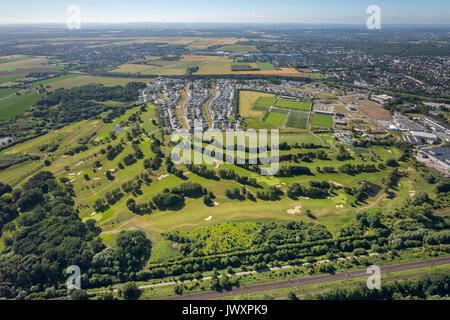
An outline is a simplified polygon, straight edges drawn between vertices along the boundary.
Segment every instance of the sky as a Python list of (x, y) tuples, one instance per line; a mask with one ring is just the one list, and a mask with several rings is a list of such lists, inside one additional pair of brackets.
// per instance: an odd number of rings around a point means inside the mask
[(29, 23), (66, 23), (69, 16), (66, 9), (71, 5), (77, 5), (80, 9), (81, 23), (119, 23), (142, 22), (200, 22), (241, 23), (316, 23), (365, 24), (368, 16), (365, 11), (369, 5), (378, 5), (381, 10), (381, 22), (387, 24), (450, 24), (450, 0), (429, 0), (425, 1), (411, 0), (352, 0), (220, 0), (71, 0), (0, 0), (0, 24)]

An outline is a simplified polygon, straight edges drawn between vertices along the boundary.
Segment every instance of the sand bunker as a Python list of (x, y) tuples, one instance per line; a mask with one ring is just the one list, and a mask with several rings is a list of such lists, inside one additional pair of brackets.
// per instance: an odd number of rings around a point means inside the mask
[(210, 221), (212, 218), (212, 216), (210, 216), (204, 219), (206, 221)]
[(336, 186), (343, 187), (343, 185), (334, 181), (328, 181), (331, 183), (335, 185)]
[(160, 181), (163, 179), (168, 177), (170, 175), (168, 174), (164, 174), (159, 177), (158, 178), (159, 182)]
[(296, 205), (294, 209), (288, 209), (287, 212), (289, 214), (293, 214), (300, 213), (301, 211), (302, 206), (300, 205)]
[(336, 205), (336, 208), (342, 208), (345, 206), (342, 204), (338, 205)]

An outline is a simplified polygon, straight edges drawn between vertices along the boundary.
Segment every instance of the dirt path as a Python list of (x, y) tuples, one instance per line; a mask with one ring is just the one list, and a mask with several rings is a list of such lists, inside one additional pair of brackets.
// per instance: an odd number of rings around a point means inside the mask
[(376, 200), (368, 204), (367, 206), (359, 208), (356, 212), (357, 213), (358, 213), (365, 210), (369, 209), (377, 205), (387, 194), (386, 193), (382, 193)]

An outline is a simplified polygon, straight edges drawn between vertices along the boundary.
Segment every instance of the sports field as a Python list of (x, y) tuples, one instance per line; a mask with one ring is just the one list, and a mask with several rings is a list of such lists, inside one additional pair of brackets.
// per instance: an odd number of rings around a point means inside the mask
[(273, 106), (276, 101), (276, 99), (275, 98), (267, 97), (261, 97), (257, 99), (255, 103), (255, 106), (261, 106), (268, 107)]
[(304, 111), (309, 111), (310, 109), (310, 103), (306, 102), (295, 101), (279, 99), (276, 104), (277, 107), (287, 108), (299, 110)]
[(306, 129), (308, 124), (309, 113), (308, 112), (296, 111), (292, 111), (290, 115), (289, 116), (287, 123), (287, 127), (289, 127), (301, 129)]
[(332, 116), (320, 114), (313, 113), (311, 123), (312, 126), (316, 126), (323, 127), (332, 128), (333, 124), (333, 121)]
[(279, 113), (275, 111), (271, 111), (266, 117), (264, 120), (264, 122), (269, 123), (280, 126), (283, 126), (286, 120), (287, 114), (281, 113)]

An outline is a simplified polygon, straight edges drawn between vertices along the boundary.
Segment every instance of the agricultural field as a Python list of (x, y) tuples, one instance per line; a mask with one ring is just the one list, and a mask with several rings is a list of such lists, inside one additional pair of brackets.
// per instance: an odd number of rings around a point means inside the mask
[(2, 99), (11, 95), (16, 94), (14, 93), (18, 92), (18, 89), (6, 88), (4, 89), (0, 89), (0, 99)]
[(239, 43), (236, 44), (223, 46), (216, 49), (214, 50), (218, 52), (220, 51), (229, 52), (257, 52), (261, 51), (259, 50), (253, 45), (246, 45), (238, 44)]
[(277, 107), (294, 109), (296, 110), (305, 111), (309, 111), (311, 107), (311, 105), (309, 102), (305, 102), (288, 100), (278, 99), (277, 103), (276, 104)]
[(333, 120), (332, 116), (314, 113), (313, 112), (311, 119), (311, 125), (314, 126), (330, 128), (332, 128), (333, 124)]
[(264, 122), (272, 124), (279, 126), (283, 126), (286, 120), (287, 116), (287, 114), (285, 113), (280, 113), (275, 110), (274, 110), (269, 113), (268, 113), (264, 119)]
[(273, 63), (267, 62), (259, 62), (261, 63), (257, 63), (257, 67), (261, 70), (263, 71), (267, 71), (274, 70), (274, 68), (272, 64)]
[[(292, 76), (302, 76), (295, 68), (286, 68), (274, 69), (270, 63), (261, 64), (261, 68), (257, 63), (235, 63), (229, 57), (221, 56), (208, 56), (186, 55), (177, 61), (150, 60), (145, 63), (130, 62), (126, 63), (111, 71), (113, 73), (148, 75), (169, 76), (180, 75), (185, 75), (188, 68), (200, 68), (193, 74), (198, 75), (226, 75), (230, 74), (269, 75)], [(234, 70), (233, 67), (241, 67)]]
[(109, 77), (105, 77), (82, 75), (74, 75), (76, 76), (64, 77), (60, 77), (51, 80), (54, 80), (44, 86), (49, 86), (51, 90), (55, 90), (59, 88), (64, 88), (68, 89), (81, 86), (95, 83), (102, 84), (105, 86), (115, 86), (119, 85), (123, 86), (131, 82), (145, 82), (149, 79), (141, 78), (131, 78)]
[(0, 120), (6, 120), (24, 112), (26, 109), (40, 99), (41, 95), (40, 95), (34, 90), (18, 95), (20, 96), (14, 95), (10, 96), (0, 99)]

